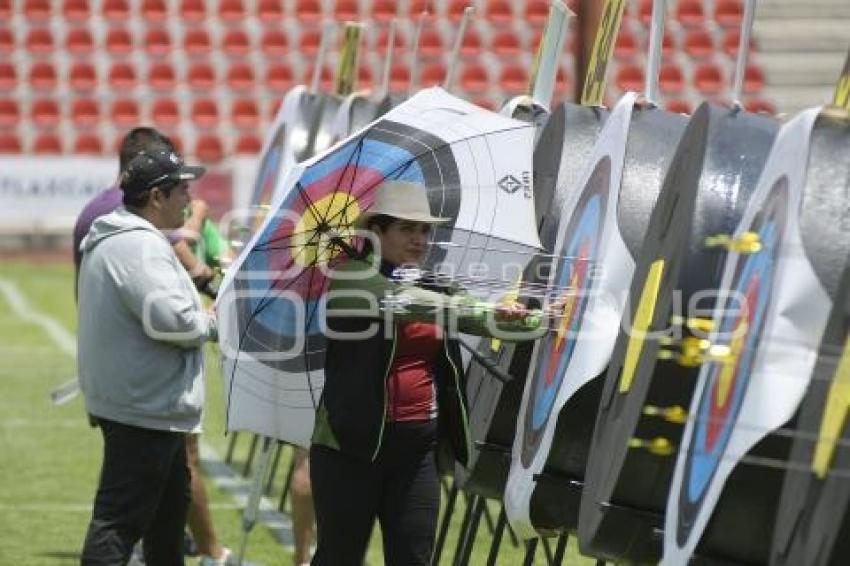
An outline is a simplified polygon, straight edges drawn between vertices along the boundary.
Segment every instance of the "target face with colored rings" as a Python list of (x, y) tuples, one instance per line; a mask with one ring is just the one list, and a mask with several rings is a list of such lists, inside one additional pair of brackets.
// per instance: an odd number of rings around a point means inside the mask
[(762, 247), (760, 252), (736, 256), (733, 277), (728, 294), (722, 297), (724, 303), (715, 344), (727, 347), (728, 358), (718, 361), (707, 361), (701, 370), (701, 377), (705, 376), (703, 389), (697, 393), (699, 398), (691, 439), (685, 459), (684, 475), (679, 500), (677, 540), (681, 546), (686, 542), (708, 488), (723, 458), (742, 405), (763, 336), (784, 235), (789, 194), (787, 177), (782, 176), (773, 186), (763, 206), (746, 231), (758, 234)]
[(541, 340), (525, 414), (520, 460), (525, 469), (530, 466), (538, 450), (545, 429), (579, 339), (583, 320), (593, 283), (592, 268), (598, 260), (611, 174), (611, 160), (607, 156), (598, 161), (573, 212), (566, 230), (564, 243), (559, 251), (558, 267), (552, 282), (556, 293), (554, 304), (558, 305), (558, 312), (553, 313), (554, 326)]

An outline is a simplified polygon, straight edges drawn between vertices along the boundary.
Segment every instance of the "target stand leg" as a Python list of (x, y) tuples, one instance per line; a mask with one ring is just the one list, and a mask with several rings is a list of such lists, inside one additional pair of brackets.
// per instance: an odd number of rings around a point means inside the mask
[(503, 504), (502, 504), (493, 534), (493, 538), (490, 549), (487, 561), (487, 566), (496, 566), (498, 554), (502, 538), (507, 522), (507, 515)]
[(432, 564), (436, 565), (439, 564), (442, 552), (453, 513), (456, 505), (457, 497), (459, 491), (454, 481), (448, 493), (448, 497), (443, 517), (441, 522), (433, 556)]
[(455, 555), (454, 566), (467, 566), (469, 562), (476, 537), (482, 514), (486, 505), (486, 500), (483, 496), (473, 495), (468, 502), (467, 515), (468, 519), (461, 531), (457, 550)]

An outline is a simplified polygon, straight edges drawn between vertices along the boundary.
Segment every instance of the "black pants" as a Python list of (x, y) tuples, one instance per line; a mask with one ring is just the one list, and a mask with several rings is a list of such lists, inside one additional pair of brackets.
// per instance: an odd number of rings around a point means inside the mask
[(430, 564), (434, 545), (440, 498), (440, 488), (436, 460), (436, 421), (386, 424), (381, 450), (374, 464), (316, 444), (310, 449), (310, 471), (318, 534), (317, 548), (312, 566), (361, 566), (376, 517), (380, 523), (383, 536), (385, 563), (390, 566), (426, 566)]
[(123, 566), (127, 563), (134, 545), (139, 539), (144, 538), (145, 562), (152, 566), (183, 566), (183, 537), (190, 497), (190, 475), (187, 463), (185, 434), (140, 428), (102, 419), (98, 420), (104, 439), (104, 457), (93, 511), (80, 561), (83, 566)]

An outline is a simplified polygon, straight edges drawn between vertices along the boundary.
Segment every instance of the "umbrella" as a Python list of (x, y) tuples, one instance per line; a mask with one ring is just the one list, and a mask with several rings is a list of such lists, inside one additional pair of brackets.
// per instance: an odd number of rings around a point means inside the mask
[(324, 378), (323, 369), (325, 344), (322, 311), (328, 271), (347, 259), (358, 244), (349, 227), (357, 216), (370, 208), (377, 186), (387, 178), (414, 181), (425, 187), (433, 214), (452, 220), (434, 231), (422, 268), (457, 278), (481, 299), (491, 299), (506, 291), (540, 246), (535, 227), (531, 181), (533, 126), (498, 115), (461, 100), (436, 87), (422, 91), (352, 137), (289, 171), (266, 219), (228, 273), (218, 298), (219, 330), (227, 398), (228, 429), (252, 431), (303, 446), (308, 445)]

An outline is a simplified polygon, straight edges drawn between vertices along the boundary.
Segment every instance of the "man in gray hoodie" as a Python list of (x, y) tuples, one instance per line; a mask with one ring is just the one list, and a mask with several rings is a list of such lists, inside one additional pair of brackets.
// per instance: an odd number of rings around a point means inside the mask
[(187, 183), (203, 175), (203, 168), (186, 166), (177, 154), (158, 145), (136, 155), (121, 175), (124, 206), (96, 220), (83, 243), (84, 254), (80, 272), (78, 336), (78, 369), (87, 412), (98, 420), (104, 439), (104, 457), (93, 512), (82, 554), (82, 565), (125, 565), (136, 541), (143, 537), (147, 564), (166, 566), (183, 564), (183, 532), (189, 500), (189, 473), (186, 457), (185, 433), (199, 432), (204, 394), (202, 344), (216, 337), (214, 316), (206, 312), (189, 276), (176, 257), (163, 231), (178, 229), (184, 222), (184, 209), (191, 203)]

